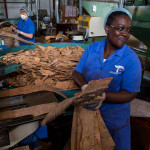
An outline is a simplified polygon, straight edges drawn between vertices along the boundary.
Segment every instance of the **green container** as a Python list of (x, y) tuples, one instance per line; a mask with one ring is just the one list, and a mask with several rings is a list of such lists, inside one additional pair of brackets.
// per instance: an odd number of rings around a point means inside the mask
[(149, 39), (150, 35), (150, 6), (126, 6), (125, 8), (129, 10), (133, 16), (132, 22), (133, 34), (136, 38), (145, 44), (148, 48), (148, 49), (147, 53), (140, 53), (140, 54), (150, 57), (150, 37)]
[[(44, 44), (38, 44), (45, 47), (50, 46), (57, 47), (57, 48), (70, 46), (73, 47), (80, 46), (85, 49), (88, 47), (88, 44), (84, 44), (70, 43), (48, 43)], [(0, 56), (5, 55), (7, 53), (13, 52), (17, 52), (23, 49), (31, 50), (36, 48), (36, 46), (34, 45), (28, 45), (24, 46), (16, 47), (8, 49), (1, 51), (0, 52)]]
[(13, 18), (9, 19), (0, 19), (0, 22), (8, 21), (16, 25), (17, 25), (18, 22), (20, 18)]

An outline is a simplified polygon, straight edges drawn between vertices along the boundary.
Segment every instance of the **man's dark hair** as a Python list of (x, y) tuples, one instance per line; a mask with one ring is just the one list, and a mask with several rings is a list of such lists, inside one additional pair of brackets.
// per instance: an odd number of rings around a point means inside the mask
[(106, 24), (107, 26), (108, 24), (108, 26), (112, 24), (112, 23), (115, 19), (117, 16), (125, 15), (129, 17), (125, 12), (120, 11), (116, 11), (112, 13), (111, 13), (108, 18)]

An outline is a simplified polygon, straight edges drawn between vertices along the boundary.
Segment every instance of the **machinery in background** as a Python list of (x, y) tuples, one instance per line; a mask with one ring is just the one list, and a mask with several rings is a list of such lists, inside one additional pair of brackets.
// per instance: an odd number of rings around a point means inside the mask
[(18, 71), (18, 69), (22, 67), (22, 65), (20, 64), (14, 64), (6, 65), (2, 63), (0, 63), (0, 76), (8, 75), (8, 74)]
[[(150, 6), (142, 5), (144, 6), (135, 6), (133, 2), (133, 5), (131, 6), (126, 6), (129, 5), (128, 2), (125, 7), (127, 9), (132, 13), (133, 17), (132, 23), (133, 35), (134, 36), (139, 40), (143, 42), (147, 47), (147, 51), (144, 51), (139, 48), (132, 48), (135, 50), (140, 54), (150, 57), (150, 28)], [(129, 4), (131, 5), (131, 3)]]
[(105, 20), (100, 17), (88, 16), (83, 15), (85, 16), (79, 16), (78, 21), (77, 31), (74, 31), (74, 33), (73, 38), (72, 36), (73, 41), (78, 42), (76, 41), (86, 42), (90, 43), (93, 42), (93, 39), (98, 38), (102, 38), (106, 37), (106, 35), (105, 31), (103, 27), (104, 21)]
[(87, 34), (88, 37), (95, 37), (102, 36), (106, 36), (106, 34), (103, 27), (104, 21), (101, 17), (85, 16), (79, 16), (78, 21), (78, 31), (80, 31), (86, 34)]
[(37, 32), (35, 33), (39, 35), (36, 36), (42, 35), (46, 36), (47, 35), (51, 35), (53, 34), (53, 30), (57, 29), (53, 27), (52, 20), (50, 16), (49, 17), (46, 9), (39, 9), (38, 12), (38, 29), (37, 28), (36, 24), (37, 24), (36, 16), (34, 14), (31, 18), (35, 24), (36, 30), (35, 28), (36, 32), (38, 30), (38, 33)]

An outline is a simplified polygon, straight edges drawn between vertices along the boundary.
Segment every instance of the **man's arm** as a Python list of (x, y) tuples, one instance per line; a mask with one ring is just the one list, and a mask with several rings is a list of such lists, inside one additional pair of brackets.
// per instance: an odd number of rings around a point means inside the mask
[(32, 39), (33, 37), (33, 33), (29, 33), (31, 34), (20, 31), (20, 34), (27, 38)]
[(27, 38), (32, 39), (33, 37), (33, 33), (26, 33), (22, 31), (18, 30), (13, 26), (10, 27), (15, 31), (13, 32), (17, 32), (15, 33), (20, 34)]

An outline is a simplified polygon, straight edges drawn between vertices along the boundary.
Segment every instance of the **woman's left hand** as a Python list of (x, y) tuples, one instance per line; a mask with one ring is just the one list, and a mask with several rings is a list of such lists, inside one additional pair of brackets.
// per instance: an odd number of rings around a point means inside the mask
[(98, 96), (94, 99), (90, 101), (84, 102), (84, 108), (86, 108), (90, 110), (95, 110), (99, 109), (102, 105), (103, 102), (106, 98), (106, 94), (104, 91), (101, 96)]

